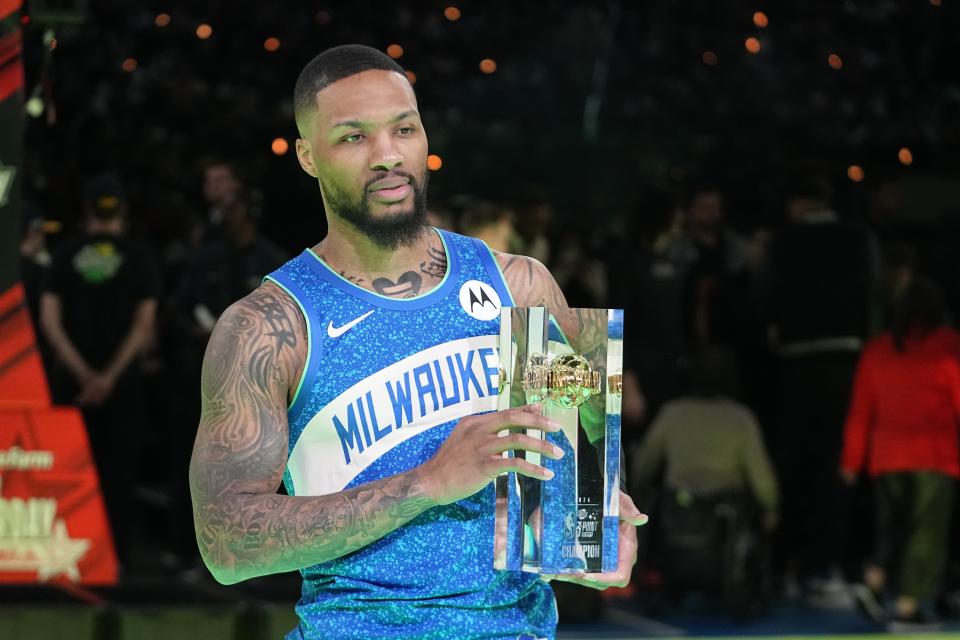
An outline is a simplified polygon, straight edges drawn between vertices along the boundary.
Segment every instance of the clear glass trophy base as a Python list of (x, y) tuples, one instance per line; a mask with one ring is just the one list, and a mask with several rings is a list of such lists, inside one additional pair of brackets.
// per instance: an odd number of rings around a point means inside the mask
[(549, 309), (542, 307), (502, 308), (499, 342), (501, 378), (498, 410), (502, 410), (540, 402), (544, 414), (563, 426), (556, 433), (518, 429), (532, 436), (545, 439), (565, 451), (558, 461), (529, 452), (505, 452), (504, 456), (518, 455), (555, 473), (549, 481), (511, 473), (496, 478), (496, 520), (494, 550), (494, 568), (548, 574), (612, 572), (617, 566), (620, 470), (620, 403), (622, 374), (623, 310), (614, 309)]

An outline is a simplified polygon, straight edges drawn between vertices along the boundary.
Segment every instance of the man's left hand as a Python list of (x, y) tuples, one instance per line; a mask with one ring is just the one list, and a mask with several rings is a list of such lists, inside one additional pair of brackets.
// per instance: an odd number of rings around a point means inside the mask
[(644, 514), (640, 513), (630, 496), (621, 491), (619, 500), (620, 516), (619, 528), (618, 563), (616, 571), (609, 573), (584, 573), (549, 575), (540, 576), (545, 580), (553, 580), (570, 582), (599, 590), (603, 590), (609, 587), (625, 587), (629, 583), (633, 567), (637, 559), (637, 540), (636, 527), (648, 523), (648, 517)]

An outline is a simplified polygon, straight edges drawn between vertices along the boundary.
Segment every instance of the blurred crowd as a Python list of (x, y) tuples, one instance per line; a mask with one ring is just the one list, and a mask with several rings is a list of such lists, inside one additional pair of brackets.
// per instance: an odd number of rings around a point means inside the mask
[[(681, 606), (690, 592), (705, 592), (738, 615), (756, 614), (775, 596), (801, 599), (815, 607), (859, 607), (876, 623), (922, 628), (960, 608), (960, 553), (954, 485), (960, 473), (960, 342), (949, 322), (960, 310), (960, 187), (948, 177), (960, 134), (960, 91), (947, 78), (958, 53), (953, 23), (939, 3), (827, 3), (819, 13), (785, 6), (762, 28), (751, 3), (568, 3), (464, 5), (463, 16), (396, 3), (373, 15), (366, 7), (279, 3), (244, 7), (169, 1), (162, 15), (105, 0), (90, 3), (86, 26), (58, 29), (54, 62), (28, 59), (28, 84), (53, 97), (27, 127), (22, 268), (55, 400), (83, 408), (123, 563), (128, 572), (157, 564), (186, 580), (199, 579), (186, 469), (199, 414), (200, 362), (216, 317), (286, 259), (324, 237), (325, 225), (315, 182), (304, 179), (288, 151), (294, 130), (289, 95), (301, 63), (326, 46), (354, 40), (379, 47), (402, 42), (432, 146), (445, 157), (431, 177), (430, 223), (484, 239), (494, 249), (533, 256), (549, 267), (573, 306), (625, 308), (624, 444), (630, 489), (652, 522), (644, 531), (632, 594), (648, 607)], [(909, 142), (917, 153), (916, 174), (902, 174), (908, 164), (892, 150)], [(489, 77), (475, 63), (496, 56), (501, 69)], [(744, 53), (743, 37), (756, 32), (761, 53)], [(852, 157), (866, 158), (867, 181), (860, 166), (843, 172)], [(825, 62), (834, 49), (844, 55), (839, 67)]]

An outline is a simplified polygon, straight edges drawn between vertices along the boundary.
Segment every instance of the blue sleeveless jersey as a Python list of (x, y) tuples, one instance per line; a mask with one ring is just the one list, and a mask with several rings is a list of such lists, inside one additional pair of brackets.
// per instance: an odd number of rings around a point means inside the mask
[[(289, 411), (289, 449), (284, 481), (289, 495), (327, 495), (410, 470), (431, 458), (462, 416), (496, 410), (499, 308), (514, 304), (491, 251), (480, 241), (437, 229), (447, 252), (447, 272), (440, 284), (425, 295), (407, 299), (387, 298), (346, 281), (308, 249), (267, 277), (297, 301), (307, 321), (309, 348), (303, 376)], [(433, 508), (381, 539), (347, 556), (303, 569), (302, 597), (296, 608), (301, 622), (286, 640), (402, 638), (500, 638), (504, 639), (554, 637), (557, 611), (550, 587), (533, 574), (493, 570), (494, 492), (492, 484), (477, 494), (450, 505)]]

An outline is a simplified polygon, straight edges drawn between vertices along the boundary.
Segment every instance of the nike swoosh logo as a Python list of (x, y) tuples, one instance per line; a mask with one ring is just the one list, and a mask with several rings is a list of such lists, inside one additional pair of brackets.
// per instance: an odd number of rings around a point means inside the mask
[(373, 313), (376, 310), (371, 310), (339, 327), (334, 327), (333, 322), (329, 322), (327, 329), (328, 336), (331, 338), (336, 338), (342, 335)]

